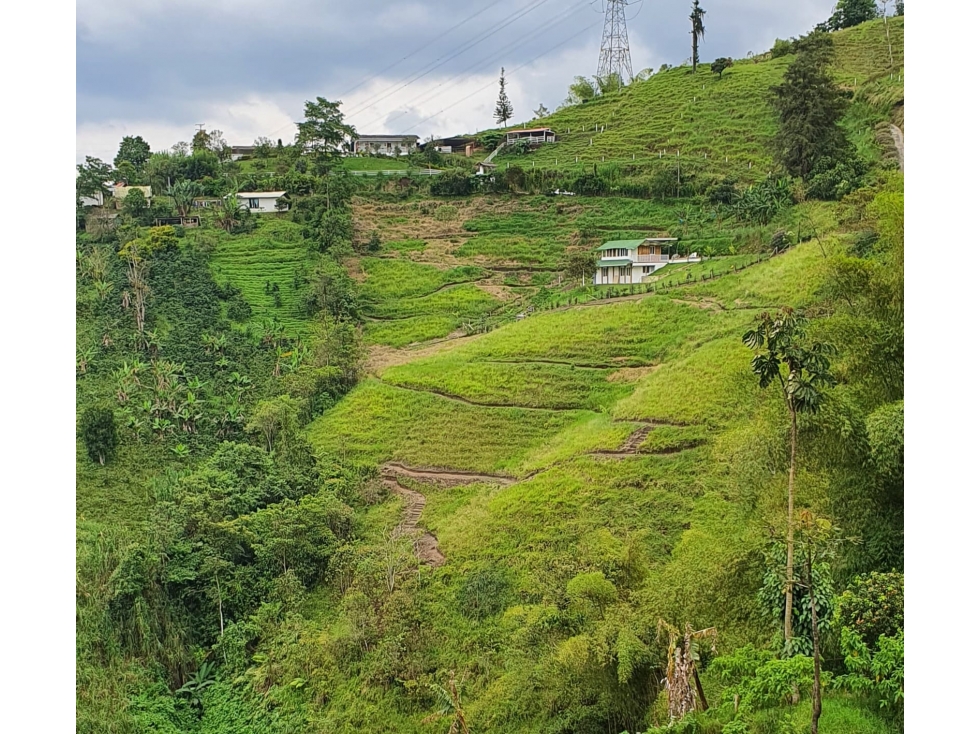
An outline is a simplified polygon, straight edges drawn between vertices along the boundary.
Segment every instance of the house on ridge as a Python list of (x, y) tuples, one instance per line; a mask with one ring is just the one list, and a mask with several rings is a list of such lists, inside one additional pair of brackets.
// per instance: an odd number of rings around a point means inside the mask
[(647, 238), (632, 240), (619, 240), (607, 242), (598, 248), (599, 255), (594, 281), (595, 285), (642, 283), (644, 277), (669, 264), (674, 263), (701, 262), (696, 252), (682, 256), (675, 253), (677, 238)]
[(352, 139), (352, 150), (353, 154), (362, 153), (371, 153), (387, 155), (406, 155), (418, 149), (419, 136), (415, 135), (361, 135)]

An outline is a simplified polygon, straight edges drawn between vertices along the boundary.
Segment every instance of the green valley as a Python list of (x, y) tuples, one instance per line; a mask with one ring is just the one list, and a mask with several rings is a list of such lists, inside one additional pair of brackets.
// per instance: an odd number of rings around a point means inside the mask
[[(286, 192), (276, 212), (213, 205), (194, 226), (157, 223), (179, 214), (180, 192), (158, 172), (194, 169), (176, 153), (154, 153), (131, 178), (153, 189), (151, 210), (122, 206), (109, 227), (94, 206), (83, 211), (77, 235), (77, 732), (214, 734), (318, 732), (525, 734), (761, 734), (809, 731), (817, 701), (824, 734), (903, 733), (903, 478), (904, 181), (888, 126), (903, 129), (903, 15), (888, 17), (890, 50), (879, 18), (829, 33), (814, 33), (711, 74), (710, 63), (666, 69), (535, 120), (557, 133), (556, 143), (501, 149), (494, 174), (475, 175), (473, 160), (429, 150), (408, 155), (411, 168), (439, 167), (441, 175), (358, 176), (351, 170), (394, 170), (401, 162), (382, 156), (345, 159), (296, 143), (244, 161), (222, 160), (211, 177), (183, 176), (199, 199), (256, 191)], [(819, 153), (794, 164), (791, 113), (780, 113), (770, 88), (823, 75), (834, 118)], [(595, 285), (602, 243), (668, 241), (674, 258), (648, 274)]]

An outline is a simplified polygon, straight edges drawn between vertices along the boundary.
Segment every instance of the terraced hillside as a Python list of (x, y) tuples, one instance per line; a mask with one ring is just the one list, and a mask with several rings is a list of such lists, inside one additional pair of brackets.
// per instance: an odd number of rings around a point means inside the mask
[[(256, 231), (243, 235), (230, 236), (225, 233), (207, 232), (216, 235), (211, 256), (212, 271), (219, 284), (229, 283), (242, 291), (242, 296), (252, 308), (252, 323), (258, 324), (274, 318), (288, 333), (294, 335), (302, 333), (308, 328), (301, 287), (311, 262), (307, 243), (303, 241), (298, 224), (278, 218), (260, 217)], [(273, 289), (278, 286), (278, 304)]]
[[(773, 165), (768, 144), (776, 130), (776, 122), (767, 100), (768, 88), (779, 83), (793, 56), (771, 59), (764, 55), (738, 60), (719, 79), (704, 63), (694, 75), (689, 67), (675, 67), (629, 85), (623, 91), (563, 109), (533, 122), (535, 126), (549, 126), (558, 134), (558, 142), (519, 156), (505, 151), (494, 160), (504, 168), (508, 163), (525, 167), (590, 170), (592, 166), (611, 163), (653, 171), (668, 164), (676, 167), (678, 151), (681, 164), (720, 175), (732, 175), (741, 180), (756, 180), (770, 171)], [(834, 70), (841, 84), (855, 91), (870, 90), (888, 81), (891, 74), (903, 74), (903, 17), (888, 18), (887, 32), (890, 36), (890, 52), (883, 19), (833, 33), (835, 52)]]

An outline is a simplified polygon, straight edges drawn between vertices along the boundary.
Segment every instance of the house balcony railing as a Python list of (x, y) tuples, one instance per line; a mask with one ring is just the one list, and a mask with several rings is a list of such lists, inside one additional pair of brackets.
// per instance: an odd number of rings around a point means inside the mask
[(508, 145), (512, 145), (520, 141), (526, 141), (530, 144), (541, 144), (555, 142), (555, 136), (551, 135), (532, 135), (528, 136), (524, 136), (511, 138), (507, 138), (506, 142)]
[(640, 254), (633, 257), (634, 262), (643, 263), (651, 263), (670, 262), (670, 255), (666, 254)]

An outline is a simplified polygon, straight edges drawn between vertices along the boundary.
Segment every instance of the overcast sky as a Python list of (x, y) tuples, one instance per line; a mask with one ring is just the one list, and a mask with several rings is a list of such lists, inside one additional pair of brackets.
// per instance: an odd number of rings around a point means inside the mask
[[(351, 3), (334, 0), (209, 0), (77, 0), (76, 158), (92, 155), (111, 161), (123, 135), (143, 135), (155, 152), (192, 137), (199, 124), (222, 130), (229, 144), (251, 144), (259, 135), (291, 141), (305, 101), (320, 96), (343, 102), (342, 111), (361, 134), (410, 133), (423, 137), (467, 133), (492, 127), (500, 66), (507, 67), (508, 91), (518, 122), (531, 119), (539, 103), (552, 110), (560, 104), (574, 75), (595, 75), (603, 25), (603, 0), (360, 0)], [(701, 0), (707, 12), (701, 59), (767, 51), (775, 38), (801, 35), (829, 16), (836, 0)], [(690, 55), (689, 0), (635, 0), (626, 8), (633, 70), (681, 63)]]

